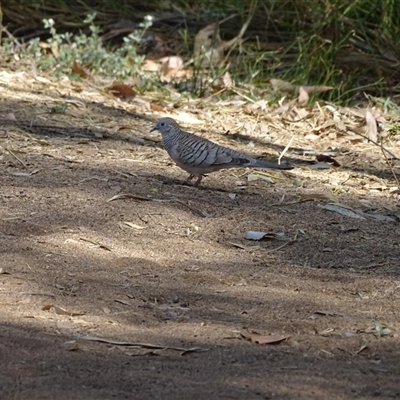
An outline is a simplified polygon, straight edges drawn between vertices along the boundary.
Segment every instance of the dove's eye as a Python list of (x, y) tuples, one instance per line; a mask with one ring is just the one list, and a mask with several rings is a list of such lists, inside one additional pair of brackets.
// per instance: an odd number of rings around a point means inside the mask
[(163, 123), (162, 121), (160, 124), (161, 127), (164, 127), (165, 125), (164, 121)]

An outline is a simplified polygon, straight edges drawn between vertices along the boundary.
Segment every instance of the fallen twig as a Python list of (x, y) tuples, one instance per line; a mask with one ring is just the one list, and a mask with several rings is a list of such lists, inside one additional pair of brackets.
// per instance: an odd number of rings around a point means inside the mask
[(360, 269), (371, 269), (376, 268), (389, 266), (390, 264), (387, 262), (384, 262), (380, 263), (374, 263), (364, 266), (360, 267)]
[(6, 151), (8, 151), (8, 153), (14, 157), (24, 168), (26, 168), (26, 164), (17, 156), (14, 153), (11, 149), (7, 148), (6, 147)]
[(384, 147), (383, 147), (382, 143), (379, 143), (358, 132), (354, 130), (351, 130), (352, 132), (361, 137), (367, 140), (375, 145), (379, 147), (390, 155), (393, 159), (398, 160), (400, 159), (396, 156), (390, 151)]
[(151, 349), (172, 350), (181, 351), (180, 356), (191, 352), (205, 352), (210, 350), (208, 349), (198, 347), (188, 348), (173, 347), (161, 345), (152, 344), (148, 343), (126, 342), (110, 340), (103, 338), (92, 336), (79, 336), (78, 338), (84, 340), (105, 343), (120, 346), (139, 347)]
[(196, 214), (203, 218), (205, 218), (208, 216), (201, 211), (197, 209), (192, 207), (186, 203), (177, 199), (168, 200), (168, 201), (173, 202), (175, 202), (182, 205), (186, 207)]
[(110, 202), (115, 200), (133, 198), (132, 199), (143, 201), (153, 201), (153, 199), (128, 193), (124, 193), (126, 194), (120, 194), (116, 195), (106, 201), (109, 202)]
[(92, 244), (100, 248), (104, 249), (108, 251), (112, 251), (113, 250), (109, 247), (101, 243), (93, 241), (89, 239), (83, 237), (78, 238), (82, 241)]
[(289, 149), (294, 137), (294, 136), (293, 134), (285, 148), (284, 149), (281, 153), (278, 159), (278, 164), (282, 163), (281, 162), (281, 160), (284, 155), (287, 151)]
[(11, 294), (26, 295), (39, 296), (43, 296), (56, 297), (56, 295), (48, 293), (32, 292), (28, 292), (10, 291), (0, 291), (0, 294)]
[(297, 242), (297, 236), (298, 238), (299, 231), (297, 230), (295, 235), (293, 239), (274, 249), (268, 250), (267, 253), (271, 253), (279, 250), (283, 248), (288, 245), (293, 244), (296, 240)]
[(388, 160), (387, 156), (383, 150), (384, 150), (381, 142), (381, 150), (384, 157), (386, 161), (386, 162), (390, 169), (395, 180), (397, 184), (397, 188), (400, 189), (400, 184), (396, 174), (393, 168), (392, 163)]

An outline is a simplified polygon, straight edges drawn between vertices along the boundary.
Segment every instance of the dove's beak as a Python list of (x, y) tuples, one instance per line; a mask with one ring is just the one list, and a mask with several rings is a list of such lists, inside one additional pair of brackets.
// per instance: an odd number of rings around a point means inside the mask
[(154, 126), (150, 131), (150, 133), (157, 130), (157, 126)]

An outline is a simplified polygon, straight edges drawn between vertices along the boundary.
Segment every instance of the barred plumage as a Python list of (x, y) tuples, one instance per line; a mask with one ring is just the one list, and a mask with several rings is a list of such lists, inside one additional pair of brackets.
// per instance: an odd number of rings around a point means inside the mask
[(198, 178), (194, 185), (198, 186), (205, 174), (227, 168), (247, 167), (254, 168), (261, 168), (280, 169), (285, 170), (294, 168), (286, 165), (279, 165), (268, 161), (258, 160), (236, 151), (219, 145), (209, 140), (184, 131), (180, 127), (174, 119), (166, 117), (158, 120), (156, 126), (150, 131), (159, 130), (162, 136), (164, 146), (170, 156), (177, 165), (184, 170), (190, 173), (189, 179), (196, 177)]

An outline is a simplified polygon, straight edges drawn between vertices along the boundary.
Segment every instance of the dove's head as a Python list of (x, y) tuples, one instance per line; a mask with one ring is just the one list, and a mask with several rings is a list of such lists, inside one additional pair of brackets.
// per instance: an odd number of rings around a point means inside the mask
[(164, 136), (175, 132), (180, 130), (180, 128), (176, 121), (174, 119), (167, 117), (165, 117), (158, 120), (156, 125), (149, 131), (152, 132), (156, 130), (157, 130)]

